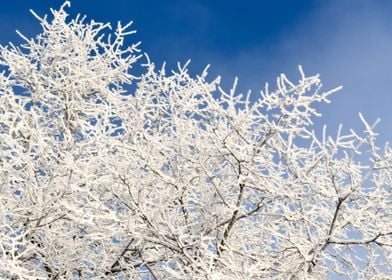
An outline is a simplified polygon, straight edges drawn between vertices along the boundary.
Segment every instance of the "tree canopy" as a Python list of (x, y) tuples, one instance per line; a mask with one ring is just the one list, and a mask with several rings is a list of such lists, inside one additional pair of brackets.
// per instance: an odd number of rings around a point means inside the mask
[(0, 75), (0, 277), (4, 279), (321, 279), (339, 277), (362, 279), (392, 277), (392, 149), (387, 145), (381, 149), (377, 144), (374, 124), (370, 124), (360, 115), (365, 131), (344, 133), (342, 127), (330, 136), (325, 129), (315, 133), (312, 120), (319, 115), (315, 103), (329, 103), (328, 96), (338, 89), (323, 92), (319, 75), (308, 76), (299, 68), (300, 80), (292, 82), (283, 74), (278, 77), (275, 90), (266, 86), (258, 96), (236, 93), (236, 82), (229, 92), (221, 88), (219, 77), (212, 79), (207, 76), (208, 67), (199, 75), (192, 77), (184, 64), (169, 72), (163, 67), (158, 68), (139, 49), (139, 44), (125, 45), (125, 38), (133, 33), (130, 24), (119, 24), (115, 27), (79, 16), (69, 20), (66, 10), (71, 3), (66, 2), (57, 10), (51, 10), (50, 18), (33, 14), (41, 24), (42, 32), (31, 39), (19, 33), (25, 42), (19, 46), (11, 44), (0, 47), (0, 64), (3, 71)]

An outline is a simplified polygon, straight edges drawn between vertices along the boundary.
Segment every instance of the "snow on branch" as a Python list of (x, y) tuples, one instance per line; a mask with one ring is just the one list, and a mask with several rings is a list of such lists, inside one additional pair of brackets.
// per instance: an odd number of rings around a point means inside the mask
[(42, 26), (42, 32), (31, 39), (18, 32), (24, 41), (21, 46), (9, 45), (0, 47), (0, 65), (4, 70), (0, 75), (0, 279), (316, 279), (325, 279), (341, 275), (354, 279), (392, 276), (392, 194), (392, 149), (387, 145), (383, 148), (377, 147), (375, 127), (359, 115), (365, 129), (363, 134), (352, 131), (346, 134), (342, 128), (330, 136), (325, 127), (319, 138), (312, 126), (314, 118), (320, 116), (315, 103), (329, 103), (328, 97), (341, 87), (323, 92), (320, 76), (306, 76), (300, 66), (300, 79), (294, 82), (283, 74), (278, 77), (275, 91), (266, 86), (259, 96), (237, 93), (236, 82), (228, 92), (220, 86), (220, 77), (210, 80), (207, 67), (199, 76), (192, 77), (187, 70), (188, 62), (172, 71), (156, 68), (147, 55), (140, 55), (139, 43), (128, 45), (126, 38), (134, 33), (130, 24), (118, 24), (113, 30), (110, 24), (90, 21), (79, 15), (70, 20), (66, 11), (71, 3), (67, 1), (49, 17), (32, 13)]

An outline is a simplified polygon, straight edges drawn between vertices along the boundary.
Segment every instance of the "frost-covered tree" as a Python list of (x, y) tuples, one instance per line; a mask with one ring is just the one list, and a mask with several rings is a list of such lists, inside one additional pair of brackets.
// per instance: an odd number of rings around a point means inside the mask
[[(194, 78), (189, 75), (185, 65), (170, 73), (154, 67), (146, 55), (141, 56), (137, 44), (126, 46), (124, 40), (130, 34), (129, 25), (119, 24), (112, 32), (110, 25), (87, 20), (81, 16), (68, 20), (66, 11), (69, 1), (58, 10), (53, 10), (50, 18), (35, 15), (42, 27), (42, 33), (31, 39), (19, 34), (25, 40), (21, 46), (1, 46), (0, 63), (3, 71), (0, 75), (0, 279), (322, 279), (343, 276), (353, 279), (383, 278), (392, 276), (392, 148), (378, 148), (374, 128), (361, 117), (365, 132), (344, 134), (341, 129), (329, 137), (324, 129), (320, 134), (312, 131), (312, 119), (319, 115), (314, 106), (316, 102), (328, 102), (328, 96), (336, 90), (322, 92), (319, 76), (305, 76), (301, 68), (299, 82), (292, 82), (282, 75), (277, 79), (277, 90), (264, 89), (259, 97), (237, 94), (234, 87), (228, 93), (221, 88), (219, 79), (207, 79), (207, 69)], [(132, 70), (137, 65), (144, 70)]]

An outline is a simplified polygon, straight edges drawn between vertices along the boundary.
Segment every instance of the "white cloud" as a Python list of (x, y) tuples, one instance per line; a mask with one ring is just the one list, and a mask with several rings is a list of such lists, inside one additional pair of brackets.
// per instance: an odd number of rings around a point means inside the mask
[(392, 11), (392, 5), (381, 5), (382, 1), (363, 1), (359, 4), (355, 1), (334, 0), (319, 6), (297, 25), (289, 27), (276, 41), (248, 50), (244, 50), (236, 56), (231, 58), (223, 57), (217, 58), (214, 63), (218, 73), (222, 68), (228, 78), (238, 75), (243, 88), (249, 87), (255, 90), (260, 89), (264, 81), (274, 81), (274, 77), (281, 72), (286, 72), (292, 77), (297, 78), (297, 70), (296, 65), (302, 64), (307, 74), (320, 73), (326, 89), (341, 85), (345, 86), (343, 90), (332, 98), (332, 105), (322, 106), (323, 118), (319, 123), (326, 123), (334, 129), (341, 122), (346, 128), (351, 127), (363, 129), (358, 117), (358, 112), (362, 112), (371, 123), (380, 117), (381, 121), (378, 127), (383, 141), (391, 139), (392, 131), (392, 76), (392, 19), (390, 15)]

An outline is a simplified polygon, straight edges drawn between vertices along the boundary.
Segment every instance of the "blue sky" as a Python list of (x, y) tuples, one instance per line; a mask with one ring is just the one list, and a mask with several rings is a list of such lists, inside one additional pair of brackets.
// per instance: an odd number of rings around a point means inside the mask
[[(332, 134), (339, 123), (343, 123), (345, 128), (363, 129), (357, 113), (361, 111), (370, 122), (382, 118), (377, 130), (381, 133), (380, 143), (391, 140), (392, 134), (392, 80), (392, 1), (384, 0), (295, 0), (256, 0), (252, 1), (210, 0), (168, 0), (164, 1), (132, 0), (91, 1), (85, 0), (73, 0), (70, 14), (83, 13), (91, 19), (116, 23), (118, 21), (134, 21), (134, 28), (139, 32), (133, 37), (137, 41), (142, 41), (142, 50), (148, 53), (153, 60), (159, 64), (167, 60), (169, 67), (174, 67), (177, 61), (183, 62), (192, 58), (191, 71), (197, 74), (206, 64), (211, 64), (211, 76), (222, 75), (225, 85), (230, 85), (236, 75), (240, 80), (240, 90), (252, 89), (255, 97), (266, 81), (273, 84), (277, 75), (282, 72), (287, 74), (294, 80), (298, 79), (297, 64), (303, 65), (306, 74), (320, 73), (326, 90), (342, 84), (344, 89), (332, 97), (332, 104), (319, 107), (324, 116), (316, 122), (317, 127), (326, 122)], [(33, 36), (41, 29), (28, 10), (31, 8), (41, 15), (49, 12), (49, 7), (58, 8), (63, 1), (41, 0), (39, 1), (8, 1), (2, 5), (0, 12), (0, 44), (5, 44), (10, 41), (19, 42), (15, 28), (28, 36)]]

